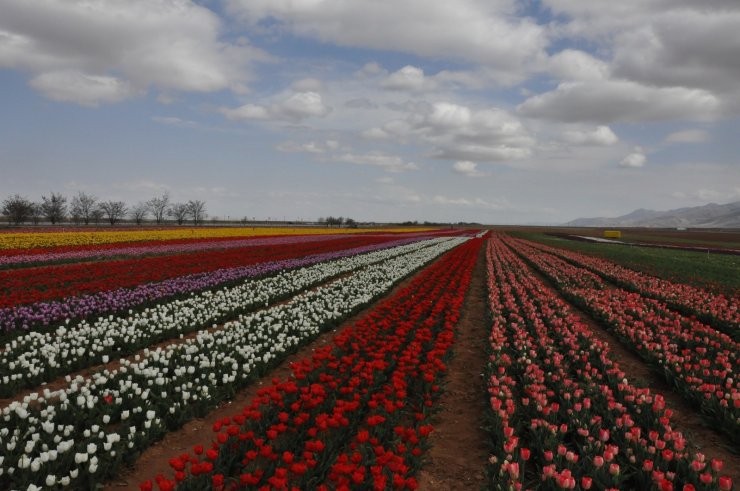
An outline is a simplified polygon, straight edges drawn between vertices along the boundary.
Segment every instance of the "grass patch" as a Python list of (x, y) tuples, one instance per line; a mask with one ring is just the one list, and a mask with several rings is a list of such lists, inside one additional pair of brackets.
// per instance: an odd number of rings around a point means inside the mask
[(513, 236), (535, 241), (551, 246), (600, 257), (630, 268), (672, 281), (687, 283), (700, 287), (733, 295), (740, 290), (740, 256), (719, 254), (711, 254), (695, 252), (601, 243), (593, 243), (574, 241), (539, 233), (509, 232)]

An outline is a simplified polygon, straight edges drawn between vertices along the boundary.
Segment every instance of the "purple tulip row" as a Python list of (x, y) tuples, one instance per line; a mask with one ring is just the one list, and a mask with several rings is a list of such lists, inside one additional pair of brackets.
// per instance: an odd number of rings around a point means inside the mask
[(226, 283), (273, 273), (281, 270), (299, 267), (348, 256), (397, 246), (414, 242), (425, 238), (420, 236), (382, 243), (303, 257), (234, 268), (222, 269), (210, 272), (194, 274), (162, 281), (139, 285), (132, 289), (124, 288), (60, 300), (0, 309), (0, 331), (10, 332), (18, 329), (27, 330), (37, 326), (45, 326), (71, 319), (85, 318), (91, 316), (112, 313), (183, 294), (207, 289)]

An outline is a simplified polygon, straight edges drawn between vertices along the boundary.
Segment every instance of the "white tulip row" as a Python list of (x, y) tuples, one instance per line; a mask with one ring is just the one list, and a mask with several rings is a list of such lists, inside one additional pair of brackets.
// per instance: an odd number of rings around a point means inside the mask
[(197, 336), (182, 343), (146, 351), (142, 359), (132, 362), (124, 361), (118, 370), (99, 372), (88, 379), (78, 376), (63, 390), (34, 394), (3, 408), (0, 418), (0, 488), (38, 489), (45, 486), (85, 488), (110, 476), (122, 461), (129, 461), (150, 443), (194, 416), (203, 414), (216, 403), (227, 398), (288, 353), (387, 291), (397, 281), (467, 239), (456, 238), (438, 241), (433, 245), (365, 267), (335, 281), (298, 295), (289, 302), (247, 315), (225, 324), (222, 330), (199, 332)]
[(110, 359), (125, 356), (154, 343), (184, 335), (189, 332), (233, 318), (237, 315), (274, 302), (340, 274), (346, 273), (368, 265), (439, 243), (442, 239), (431, 239), (282, 272), (270, 277), (247, 280), (238, 285), (192, 294), (186, 298), (163, 303), (139, 312), (129, 311), (127, 315), (101, 317), (91, 323), (83, 320), (45, 333), (32, 332), (11, 341), (0, 354), (0, 396), (8, 396), (25, 387), (34, 387), (41, 383), (74, 371), (110, 361)]

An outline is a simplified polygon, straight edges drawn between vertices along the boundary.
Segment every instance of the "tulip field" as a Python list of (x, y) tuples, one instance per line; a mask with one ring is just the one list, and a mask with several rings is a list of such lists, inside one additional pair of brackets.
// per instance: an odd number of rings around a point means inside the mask
[[(488, 457), (466, 464), (485, 476), (482, 487), (501, 490), (544, 489), (731, 490), (737, 478), (740, 447), (740, 297), (662, 279), (591, 256), (489, 231), (458, 229), (372, 229), (182, 228), (120, 231), (87, 230), (0, 232), (0, 489), (280, 490), (437, 489), (423, 474), (435, 465), (428, 458), (437, 428), (445, 425), (444, 398), (455, 397), (449, 374), (460, 343), (461, 318), (470, 318), (474, 295), (483, 301), (477, 372), (486, 380), (469, 417), (487, 446)], [(670, 388), (671, 398), (634, 377), (595, 328), (635, 355)], [(208, 422), (206, 429), (189, 436), (188, 448), (165, 448), (166, 459), (142, 463), (146, 452), (200, 419)], [(704, 447), (681, 427), (685, 418), (699, 418), (729, 451)], [(245, 404), (229, 406), (230, 415), (213, 419), (216, 410), (246, 391), (253, 393)], [(687, 406), (673, 409), (669, 401), (675, 395)]]

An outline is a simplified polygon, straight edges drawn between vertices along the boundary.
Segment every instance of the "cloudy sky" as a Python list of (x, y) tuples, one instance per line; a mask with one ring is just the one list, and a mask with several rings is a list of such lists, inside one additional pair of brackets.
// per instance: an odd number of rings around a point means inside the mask
[(312, 219), (331, 214), (366, 220), (404, 220), (477, 221), (488, 223), (557, 223), (581, 216), (624, 214), (638, 207), (665, 209), (740, 199), (740, 5), (737, 0), (455, 0), (0, 0), (0, 199), (16, 191), (34, 199), (52, 191), (71, 195), (79, 191), (133, 203), (169, 191), (175, 200), (203, 199), (211, 216)]

